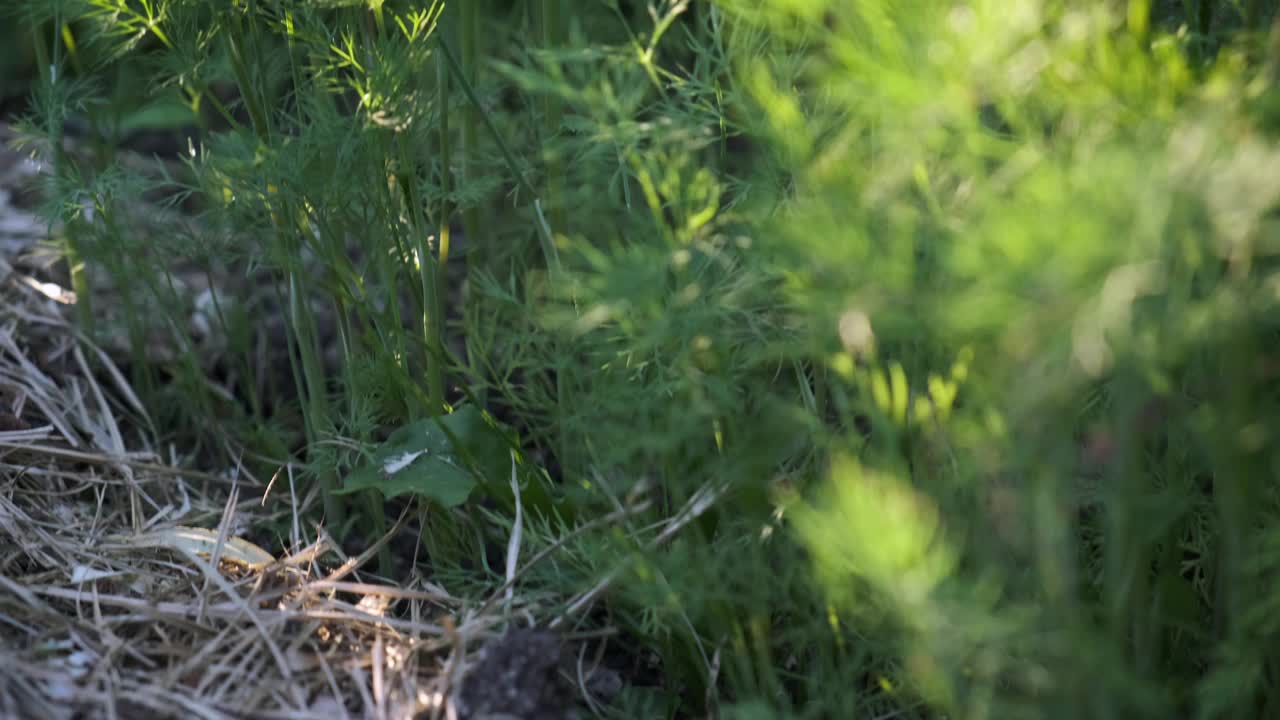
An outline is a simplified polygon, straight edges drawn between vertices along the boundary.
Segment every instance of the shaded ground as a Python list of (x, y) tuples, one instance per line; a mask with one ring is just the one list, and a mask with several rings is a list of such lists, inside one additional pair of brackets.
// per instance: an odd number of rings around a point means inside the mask
[[(48, 233), (23, 194), (39, 180), (40, 168), (8, 148), (9, 133), (0, 133), (0, 388), (0, 718), (221, 717), (483, 717), (566, 718), (587, 687), (617, 685), (616, 679), (570, 664), (576, 654), (556, 635), (525, 630), (502, 636), (508, 620), (497, 610), (476, 615), (465, 601), (414, 571), (394, 584), (369, 574), (365, 566), (383, 544), (411, 523), (406, 515), (380, 540), (351, 558), (319, 527), (305, 527), (303, 519), (317, 498), (295, 489), (291, 467), (264, 481), (237, 467), (200, 472), (177, 466), (182, 449), (151, 447), (147, 412), (109, 354), (76, 335), (68, 292), (57, 281), (56, 254), (43, 246)], [(267, 523), (286, 529), (271, 547), (259, 547), (240, 538)]]

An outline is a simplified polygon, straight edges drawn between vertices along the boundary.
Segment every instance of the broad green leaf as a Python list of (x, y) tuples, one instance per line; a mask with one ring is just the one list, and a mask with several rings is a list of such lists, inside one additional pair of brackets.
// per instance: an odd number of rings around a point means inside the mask
[(509, 467), (509, 446), (501, 430), (472, 406), (465, 406), (448, 415), (421, 420), (399, 428), (372, 454), (371, 462), (354, 470), (338, 493), (343, 494), (377, 488), (386, 498), (412, 494), (427, 497), (448, 508), (464, 503), (477, 484), (501, 481), (503, 469)]

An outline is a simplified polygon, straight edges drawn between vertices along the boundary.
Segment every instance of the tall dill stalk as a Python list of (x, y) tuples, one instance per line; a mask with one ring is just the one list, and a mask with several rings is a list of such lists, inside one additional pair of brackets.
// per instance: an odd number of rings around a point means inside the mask
[[(472, 0), (461, 4), (459, 10), (458, 29), (462, 76), (473, 88), (478, 87), (479, 71), (478, 63), (480, 42), (479, 31), (480, 1)], [(479, 127), (479, 108), (467, 102), (463, 107), (460, 137), (459, 177), (462, 184), (475, 180), (477, 172), (476, 157)], [(492, 249), (486, 246), (490, 241), (481, 209), (473, 204), (463, 211), (463, 226), (469, 249), (467, 256), (469, 270), (484, 266), (492, 256)]]
[[(64, 20), (59, 6), (50, 24), (51, 36), (47, 47), (38, 25), (32, 28), (33, 40), (39, 76), (46, 89), (48, 101), (57, 106), (48, 108), (45, 136), (52, 153), (54, 182), (60, 182), (70, 170), (64, 146), (66, 114), (62, 55)], [(70, 222), (65, 229), (61, 248), (68, 267), (70, 283), (75, 294), (77, 318), (83, 330), (91, 335), (93, 330), (92, 298), (87, 279), (85, 258), (80, 245), (80, 228), (78, 222)]]
[(438, 118), (441, 196), (438, 223), (438, 257), (433, 260), (428, 249), (420, 260), (427, 315), (424, 319), (428, 346), (428, 390), (432, 405), (431, 414), (439, 414), (443, 408), (444, 317), (443, 306), (445, 300), (444, 271), (450, 252), (450, 222), (454, 209), (450, 194), (453, 190), (449, 118), (450, 110), (449, 98), (450, 88), (448, 63), (441, 52), (436, 57)]
[[(546, 180), (546, 189), (544, 193), (545, 206), (549, 208), (549, 220), (553, 230), (564, 231), (564, 210), (562, 206), (562, 197), (564, 180), (562, 163), (553, 142), (559, 133), (563, 117), (563, 107), (561, 99), (549, 93), (543, 96), (543, 134)], [(545, 51), (553, 52), (561, 47), (565, 35), (563, 25), (562, 5), (561, 0), (542, 0), (540, 8), (542, 40)]]

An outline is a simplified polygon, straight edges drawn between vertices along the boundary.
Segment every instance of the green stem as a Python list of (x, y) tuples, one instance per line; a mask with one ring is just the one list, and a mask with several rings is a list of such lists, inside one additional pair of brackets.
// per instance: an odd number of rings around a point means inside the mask
[[(536, 197), (537, 193), (524, 175), (512, 151), (487, 113), (480, 112), (479, 117), (494, 140), (520, 188), (532, 197)], [(473, 87), (467, 80), (460, 63), (445, 39), (441, 35), (440, 46), (449, 69), (454, 79), (459, 81), (459, 86), (472, 104), (477, 108), (482, 108), (481, 102)]]
[[(555, 252), (554, 239), (549, 225), (542, 215), (540, 201), (532, 186), (525, 177), (513, 153), (488, 115), (482, 111), (479, 115), (486, 129), (491, 135), (520, 188), (534, 198), (534, 204), (539, 216), (536, 228), (542, 238), (544, 254), (553, 275), (558, 273), (560, 266)], [(473, 88), (463, 74), (461, 66), (443, 36), (440, 40), (440, 46), (450, 71), (471, 103), (478, 108), (482, 106)]]
[(247, 69), (249, 65), (246, 54), (245, 41), (248, 36), (236, 11), (227, 13), (230, 31), (225, 34), (227, 38), (231, 68), (243, 101), (248, 112), (255, 132), (261, 141), (266, 142), (270, 136), (268, 118), (255, 83)]
[(420, 228), (416, 234), (419, 239), (420, 271), (422, 275), (425, 308), (424, 328), (428, 344), (428, 383), (432, 416), (442, 412), (444, 399), (443, 380), (444, 345), (443, 340), (444, 266), (448, 259), (450, 240), (450, 221), (453, 209), (450, 197), (452, 186), (451, 149), (449, 123), (449, 72), (445, 61), (437, 57), (437, 87), (439, 107), (438, 125), (442, 196), (438, 231), (439, 253), (438, 260), (433, 257)]
[[(67, 223), (63, 234), (62, 251), (68, 266), (70, 283), (75, 294), (77, 319), (83, 331), (91, 338), (94, 334), (94, 326), (92, 308), (92, 298), (85, 269), (85, 261), (80, 242), (83, 226), (79, 219)], [(50, 98), (57, 98), (56, 89), (61, 81), (61, 44), (58, 37), (59, 28), (63, 25), (60, 11), (52, 20), (53, 35), (47, 47), (38, 26), (33, 29), (33, 44), (42, 81), (48, 85)], [(46, 130), (52, 152), (53, 182), (60, 182), (68, 168), (70, 161), (64, 149), (65, 135), (65, 107), (60, 103), (54, 110)]]
[[(563, 185), (563, 168), (553, 140), (558, 136), (563, 118), (563, 107), (560, 98), (548, 93), (543, 99), (543, 146), (545, 150), (546, 178), (546, 194), (545, 198), (551, 217), (551, 225), (564, 231), (564, 216), (561, 197), (561, 189)], [(541, 7), (542, 40), (546, 50), (557, 50), (562, 45), (562, 15), (561, 0), (542, 0)]]
[[(287, 334), (296, 342), (295, 349), (301, 365), (301, 377), (295, 375), (299, 393), (304, 403), (304, 424), (308, 447), (314, 447), (319, 439), (320, 430), (329, 416), (327, 384), (321, 362), (313, 315), (307, 306), (308, 290), (307, 273), (295, 259), (287, 270), (288, 292), (288, 315), (291, 332)], [(345, 517), (345, 508), (334, 492), (338, 487), (336, 471), (327, 469), (318, 473), (327, 522), (330, 527), (340, 527)], [(289, 248), (287, 230), (279, 220), (272, 220), (276, 225), (275, 232), (276, 242)], [(272, 216), (291, 217), (291, 210), (286, 207), (278, 207)], [(287, 256), (296, 258), (299, 254), (296, 250)]]
[[(494, 263), (494, 248), (489, 247), (490, 235), (479, 206), (474, 203), (464, 209), (462, 216), (464, 237), (468, 247), (466, 259), (468, 277), (472, 277), (477, 270), (490, 269)], [(465, 82), (473, 88), (478, 85), (479, 71), (479, 12), (480, 0), (471, 0), (461, 4), (458, 29), (461, 55), (461, 71)], [(475, 103), (468, 102), (463, 110), (460, 142), (461, 154), (459, 166), (460, 182), (465, 185), (474, 181), (478, 176), (476, 158), (478, 150), (479, 108)], [(474, 375), (479, 372), (477, 360), (480, 351), (472, 340), (472, 333), (464, 333), (467, 363)], [(476, 298), (468, 290), (470, 286), (464, 285), (463, 305), (470, 311)], [(483, 395), (483, 388), (476, 389)]]
[[(475, 88), (478, 84), (479, 32), (478, 28), (479, 0), (471, 0), (460, 5), (459, 30), (462, 74), (468, 84)], [(459, 166), (461, 182), (466, 183), (476, 179), (476, 157), (479, 123), (477, 106), (469, 103), (465, 106), (462, 118)], [(490, 260), (491, 254), (485, 246), (487, 235), (479, 208), (473, 205), (463, 212), (463, 224), (466, 240), (470, 248), (467, 256), (469, 270), (484, 266)]]
[[(232, 354), (240, 361), (240, 372), (243, 373), (242, 392), (247, 396), (253, 421), (261, 425), (265, 417), (256, 370), (252, 361), (251, 341), (247, 337), (247, 323), (232, 323), (228, 317), (219, 292), (210, 292), (210, 298), (215, 317), (222, 332), (228, 339), (229, 345), (233, 350)], [(202, 269), (207, 286), (212, 289), (217, 287), (211, 267), (206, 263)]]

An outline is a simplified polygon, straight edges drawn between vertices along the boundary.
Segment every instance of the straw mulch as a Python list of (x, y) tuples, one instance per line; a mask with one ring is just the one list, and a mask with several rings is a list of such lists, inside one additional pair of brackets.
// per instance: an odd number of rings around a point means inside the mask
[[(503, 618), (467, 612), (461, 600), (419, 576), (394, 586), (374, 579), (363, 566), (404, 523), (356, 557), (345, 556), (324, 530), (303, 520), (315, 498), (295, 487), (288, 467), (266, 482), (238, 469), (208, 473), (178, 467), (179, 450), (148, 447), (147, 412), (109, 356), (78, 335), (68, 320), (68, 293), (52, 283), (39, 246), (48, 230), (27, 210), (15, 205), (16, 188), (33, 180), (40, 168), (10, 152), (0, 155), (0, 718), (252, 718), (565, 717), (559, 638), (534, 631), (512, 632), (482, 651)], [(289, 536), (264, 549), (240, 537), (269, 518)]]

